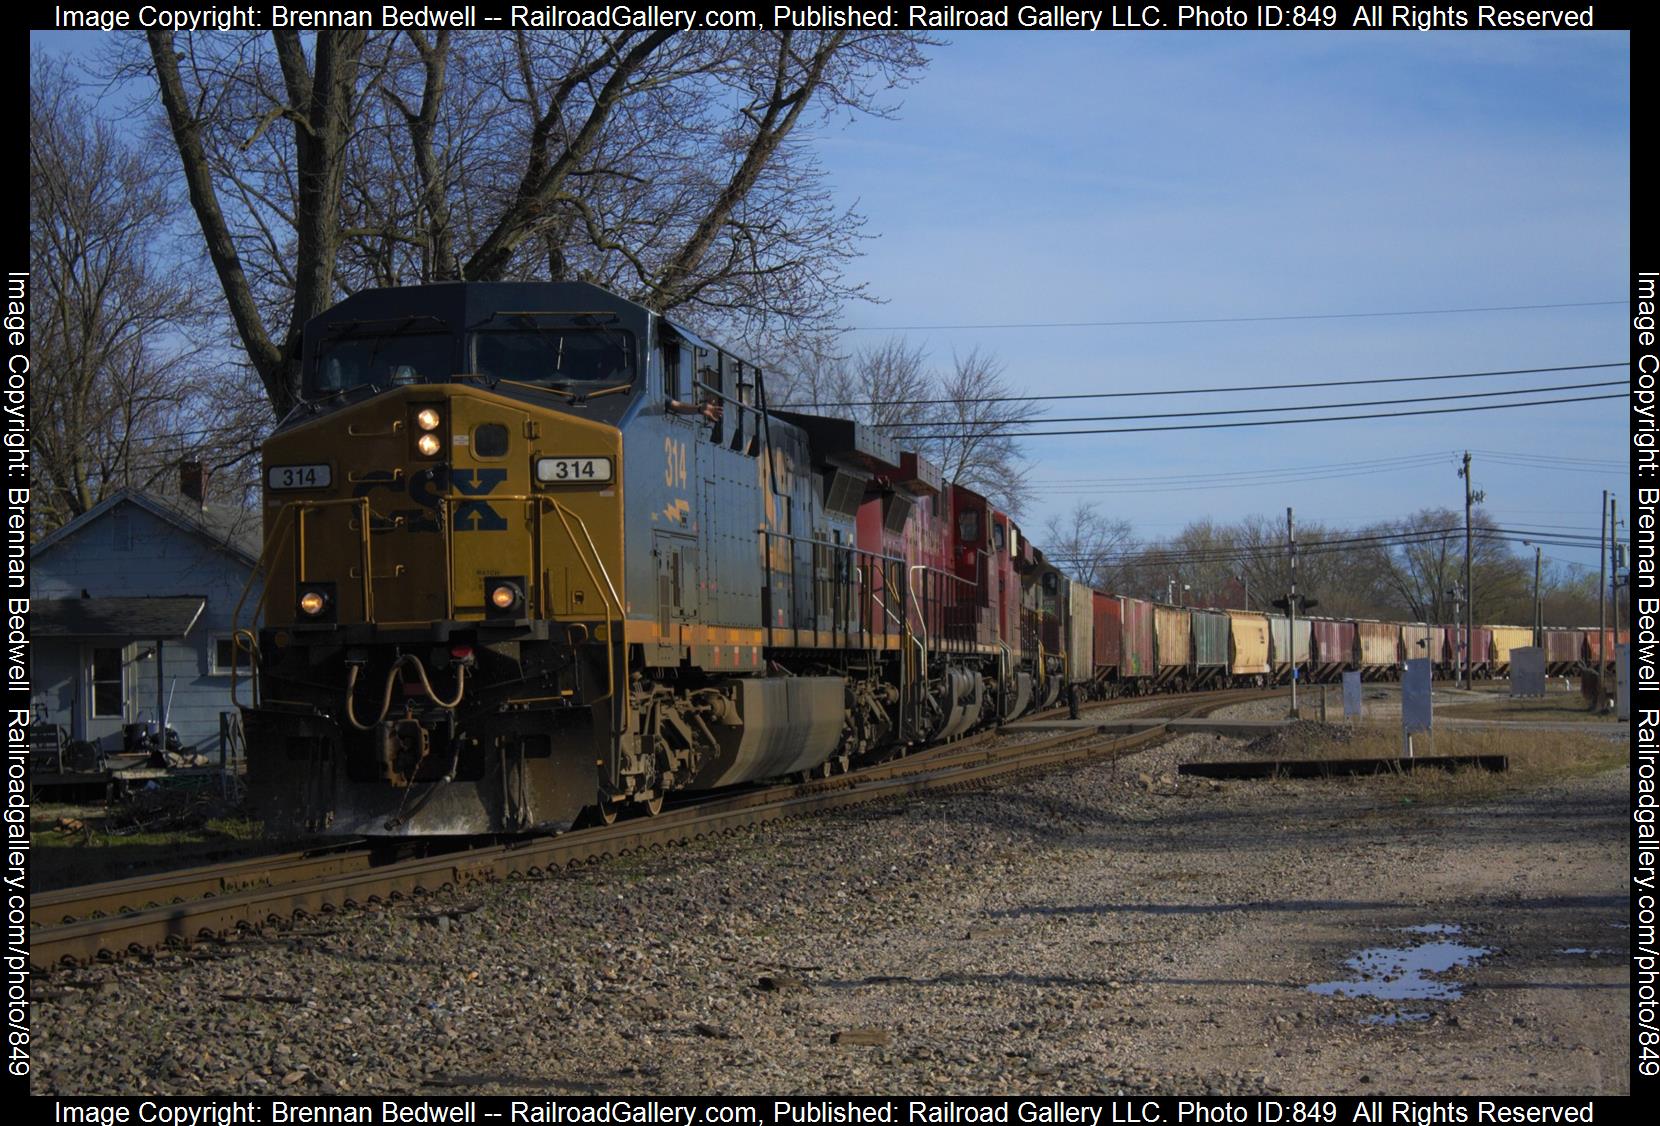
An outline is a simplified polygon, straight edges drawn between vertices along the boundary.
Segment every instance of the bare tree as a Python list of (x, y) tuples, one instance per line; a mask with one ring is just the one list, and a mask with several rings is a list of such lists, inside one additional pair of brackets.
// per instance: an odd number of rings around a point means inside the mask
[(1019, 438), (1019, 425), (1038, 416), (1037, 406), (1029, 399), (1015, 396), (1005, 376), (1002, 362), (976, 349), (963, 356), (954, 356), (951, 370), (939, 379), (938, 411), (930, 417), (914, 417), (905, 421), (931, 424), (923, 433), (935, 436), (915, 438), (919, 450), (941, 467), (945, 479), (978, 491), (1004, 510), (1019, 516), (1030, 498), (1029, 468), (1025, 465)]
[(187, 266), (165, 252), (165, 225), (178, 208), (162, 158), (124, 142), (77, 96), (63, 66), (34, 55), (30, 75), (30, 237), (37, 378), (33, 390), (35, 532), (46, 532), (83, 513), (119, 487), (168, 488), (183, 458), (217, 464), (233, 460), (250, 447), (251, 430), (236, 419), (235, 381), (209, 363), (206, 303)]
[(1074, 579), (1098, 590), (1118, 591), (1122, 584), (1122, 554), (1130, 542), (1132, 527), (1128, 521), (1106, 517), (1095, 504), (1080, 500), (1065, 515), (1051, 516), (1044, 526), (1045, 547), (1048, 558)]
[(928, 367), (926, 353), (919, 348), (908, 345), (898, 338), (892, 338), (884, 343), (866, 348), (855, 354), (850, 363), (835, 369), (830, 379), (830, 391), (834, 402), (854, 405), (832, 407), (834, 412), (881, 429), (890, 430), (909, 421), (933, 416), (935, 406), (928, 401), (938, 393), (935, 377)]
[(244, 348), (274, 404), (284, 410), (298, 395), (299, 335), (305, 321), (357, 287), (447, 279), (586, 279), (754, 341), (824, 328), (859, 287), (841, 269), (855, 252), (861, 219), (833, 206), (807, 142), (811, 126), (835, 113), (885, 114), (884, 94), (913, 80), (924, 65), (920, 35), (842, 31), (718, 35), (629, 30), (611, 33), (322, 33), (315, 36), (150, 33), (148, 59), (202, 234)]
[(1028, 498), (1027, 473), (1020, 447), (1018, 425), (1037, 416), (1032, 401), (1013, 395), (999, 360), (978, 350), (953, 358), (953, 367), (943, 374), (930, 367), (925, 350), (892, 337), (847, 357), (805, 352), (806, 367), (789, 382), (793, 390), (789, 402), (799, 408), (854, 419), (895, 437), (902, 447), (916, 451), (940, 468), (946, 481), (980, 492), (1003, 510), (1019, 516)]
[[(1446, 509), (1425, 509), (1404, 520), (1371, 530), (1376, 534), (1392, 537), (1387, 546), (1374, 549), (1384, 580), (1395, 596), (1397, 607), (1414, 620), (1445, 622), (1459, 621), (1453, 591), (1464, 586), (1464, 543), (1462, 514)], [(1492, 535), (1493, 521), (1479, 509), (1472, 515), (1473, 540), (1471, 585), (1474, 590), (1474, 614), (1477, 620), (1494, 620), (1493, 615), (1531, 587), (1531, 570), (1504, 542)]]

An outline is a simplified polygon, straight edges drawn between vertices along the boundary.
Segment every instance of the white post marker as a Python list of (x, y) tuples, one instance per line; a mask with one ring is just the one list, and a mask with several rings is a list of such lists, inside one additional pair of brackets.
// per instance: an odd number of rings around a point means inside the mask
[(1356, 671), (1347, 671), (1342, 674), (1342, 691), (1344, 716), (1346, 720), (1357, 720), (1363, 715), (1363, 702), (1360, 673)]
[(1432, 662), (1426, 658), (1408, 660), (1401, 684), (1402, 726), (1403, 732), (1403, 758), (1414, 758), (1412, 736), (1419, 732), (1429, 733), (1432, 729)]

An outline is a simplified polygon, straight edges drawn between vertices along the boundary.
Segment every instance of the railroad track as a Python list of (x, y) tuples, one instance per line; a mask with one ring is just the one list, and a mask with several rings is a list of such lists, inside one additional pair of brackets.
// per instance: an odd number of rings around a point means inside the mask
[[(1168, 736), (1169, 728), (1159, 727), (1112, 739), (1090, 729), (1013, 742), (1007, 729), (989, 731), (846, 774), (707, 798), (663, 813), (545, 838), (532, 838), (386, 862), (362, 842), (42, 893), (31, 898), (30, 964), (44, 968), (214, 939), (300, 919), (474, 883), (525, 877), (732, 832), (738, 829), (863, 802), (974, 785), (990, 779), (1040, 772), (1075, 759), (1124, 755)], [(1273, 689), (1221, 691), (1177, 699), (1153, 709), (1159, 718), (1204, 715), (1229, 704), (1278, 695)]]

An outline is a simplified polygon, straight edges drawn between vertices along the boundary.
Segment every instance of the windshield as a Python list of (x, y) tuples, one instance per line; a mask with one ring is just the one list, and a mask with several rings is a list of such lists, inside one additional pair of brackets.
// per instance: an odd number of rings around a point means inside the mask
[(549, 384), (575, 381), (622, 385), (633, 381), (635, 372), (634, 339), (631, 333), (614, 328), (557, 326), (481, 332), (474, 336), (475, 370), (488, 377), (528, 383)]
[(385, 387), (446, 380), (450, 373), (450, 337), (444, 334), (387, 332), (383, 333), (345, 335), (326, 342), (320, 347), (306, 392), (307, 398), (315, 398), (366, 385)]

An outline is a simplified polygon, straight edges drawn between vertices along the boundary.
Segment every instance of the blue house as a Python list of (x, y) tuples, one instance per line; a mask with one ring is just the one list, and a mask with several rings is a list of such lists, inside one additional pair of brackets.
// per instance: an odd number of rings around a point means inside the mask
[[(124, 724), (161, 721), (177, 730), (184, 750), (218, 753), (222, 713), (232, 712), (232, 665), (237, 662), (238, 696), (248, 701), (249, 656), (232, 645), (233, 628), (247, 628), (260, 591), (254, 576), (260, 551), (259, 514), (232, 507), (123, 489), (37, 542), (32, 552), (31, 607), (33, 701), (37, 722), (61, 725), (72, 738), (96, 742), (105, 752), (122, 750)], [(247, 589), (241, 621), (232, 618)]]

